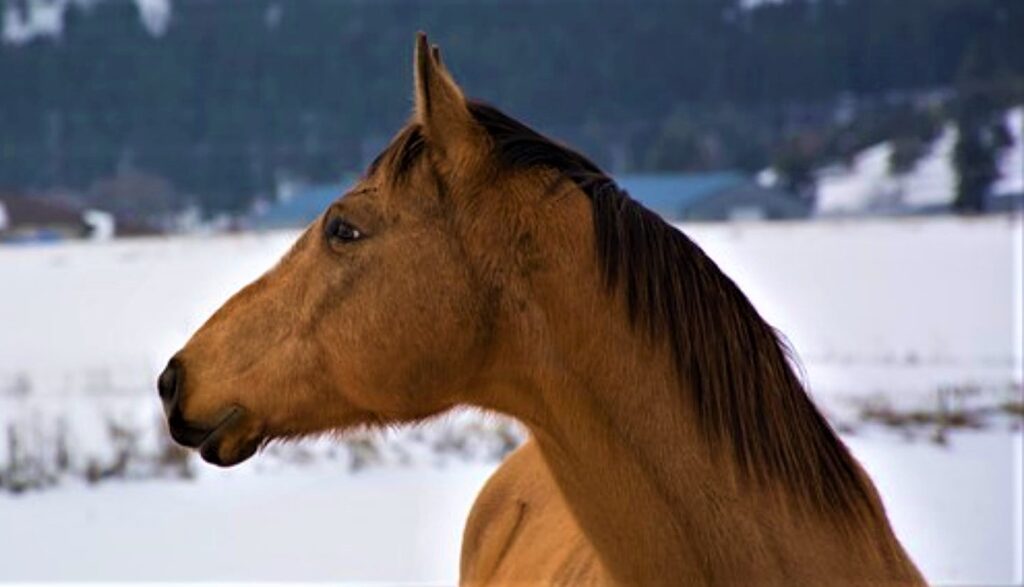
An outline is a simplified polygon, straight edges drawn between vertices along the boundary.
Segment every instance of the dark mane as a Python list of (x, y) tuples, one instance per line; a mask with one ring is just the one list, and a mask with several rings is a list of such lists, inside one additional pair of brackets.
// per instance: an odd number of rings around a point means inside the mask
[(702, 431), (710, 447), (730, 446), (733, 457), (747, 477), (761, 483), (777, 481), (821, 511), (877, 514), (852, 457), (808, 396), (789, 362), (786, 347), (741, 291), (693, 241), (635, 201), (587, 158), (554, 142), (490, 106), (472, 101), (469, 110), (493, 140), (496, 156), (505, 166), (521, 169), (539, 166), (553, 168), (577, 184), (591, 201), (598, 256), (609, 291), (624, 290), (629, 320), (654, 340), (668, 340), (681, 378), (692, 392)]
[(366, 173), (367, 177), (374, 174), (384, 165), (390, 171), (389, 176), (393, 181), (398, 181), (406, 176), (423, 153), (426, 145), (420, 126), (415, 124), (406, 126), (376, 158), (371, 162)]

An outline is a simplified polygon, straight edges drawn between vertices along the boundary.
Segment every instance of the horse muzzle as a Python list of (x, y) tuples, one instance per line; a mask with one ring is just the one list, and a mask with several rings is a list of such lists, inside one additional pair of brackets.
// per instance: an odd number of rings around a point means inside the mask
[(158, 378), (157, 386), (167, 420), (170, 435), (175, 442), (188, 448), (197, 449), (204, 460), (215, 465), (226, 467), (240, 463), (252, 456), (258, 449), (262, 441), (259, 435), (245, 434), (246, 422), (250, 419), (245, 408), (235, 403), (226, 408), (212, 426), (208, 426), (189, 421), (185, 417), (181, 408), (181, 401), (184, 385), (184, 374), (181, 361), (177, 358), (173, 358)]

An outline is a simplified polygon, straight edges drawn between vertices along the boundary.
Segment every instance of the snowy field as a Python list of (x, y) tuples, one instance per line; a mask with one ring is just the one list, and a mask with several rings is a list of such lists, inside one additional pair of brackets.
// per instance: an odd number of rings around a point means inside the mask
[[(1007, 401), (1021, 401), (1022, 221), (1004, 216), (966, 220), (949, 218), (806, 223), (686, 226), (686, 230), (732, 275), (767, 319), (785, 333), (802, 360), (811, 389), (878, 484), (899, 537), (934, 584), (995, 585), (1022, 581), (1022, 456), (1020, 420), (998, 411)], [(338, 448), (327, 442), (307, 443), (282, 456), (264, 455), (226, 472), (189, 461), (189, 475), (91, 484), (70, 474), (48, 487), (15, 495), (0, 489), (0, 580), (290, 580), (454, 582), (457, 572), (459, 536), (471, 501), (510, 440), (503, 424), (463, 414), (422, 430), (399, 434), (364, 455), (358, 443)], [(0, 474), (14, 453), (65, 446), (70, 472), (109, 462), (126, 436), (137, 435), (138, 450), (158, 450), (163, 440), (153, 380), (165, 361), (227, 296), (273, 263), (296, 233), (265, 234), (0, 249), (0, 435), (29, 430), (16, 451), (0, 437)], [(973, 409), (990, 416), (950, 430), (935, 444), (935, 427), (864, 422), (867, 405), (876, 413), (942, 413)]]
[[(438, 468), (421, 467), (371, 470), (354, 475), (323, 464), (283, 471), (257, 472), (251, 463), (227, 471), (205, 468), (196, 481), (145, 481), (87, 486), (71, 485), (44, 492), (13, 497), (0, 495), (0, 581), (128, 580), (218, 581), (355, 581), (455, 583), (462, 526), (473, 499), (494, 466), (461, 464)], [(1020, 483), (1021, 435), (995, 429), (985, 433), (957, 433), (947, 447), (908, 442), (887, 432), (846, 438), (883, 493), (892, 524), (916, 562), (935, 585), (1004, 585), (1020, 583)]]

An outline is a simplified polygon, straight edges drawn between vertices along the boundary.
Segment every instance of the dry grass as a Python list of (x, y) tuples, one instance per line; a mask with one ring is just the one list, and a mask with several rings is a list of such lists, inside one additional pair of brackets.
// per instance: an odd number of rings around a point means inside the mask
[[(936, 444), (947, 444), (948, 433), (955, 430), (979, 430), (987, 428), (1000, 418), (1011, 417), (1011, 427), (1016, 428), (1024, 418), (1024, 402), (1014, 399), (997, 404), (977, 402), (983, 392), (975, 386), (951, 386), (937, 390), (934, 406), (905, 409), (896, 408), (885, 398), (873, 398), (862, 403), (857, 414), (860, 423), (875, 424), (899, 431), (909, 438), (925, 435)], [(1017, 392), (1016, 387), (1011, 387), (1010, 392)]]

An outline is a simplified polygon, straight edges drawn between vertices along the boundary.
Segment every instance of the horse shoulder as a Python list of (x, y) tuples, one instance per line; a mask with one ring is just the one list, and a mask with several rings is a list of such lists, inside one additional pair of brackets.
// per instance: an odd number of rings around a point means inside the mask
[(463, 536), (460, 583), (468, 586), (514, 584), (579, 585), (602, 583), (603, 572), (592, 548), (579, 529), (560, 494), (535, 444), (530, 440), (508, 457), (488, 481), (473, 506)]

